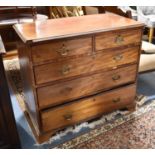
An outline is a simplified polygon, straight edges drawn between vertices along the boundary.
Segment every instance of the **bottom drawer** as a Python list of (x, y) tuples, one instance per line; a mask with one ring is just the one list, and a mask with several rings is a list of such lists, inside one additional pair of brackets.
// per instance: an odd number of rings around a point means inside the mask
[(41, 113), (41, 117), (43, 128), (42, 128), (44, 132), (60, 128), (87, 120), (96, 116), (102, 115), (103, 113), (110, 112), (117, 109), (125, 107), (125, 106), (133, 103), (135, 98), (136, 90), (136, 86), (133, 84), (128, 86), (117, 89), (104, 93), (99, 94), (91, 97), (74, 102), (55, 108), (44, 111)]

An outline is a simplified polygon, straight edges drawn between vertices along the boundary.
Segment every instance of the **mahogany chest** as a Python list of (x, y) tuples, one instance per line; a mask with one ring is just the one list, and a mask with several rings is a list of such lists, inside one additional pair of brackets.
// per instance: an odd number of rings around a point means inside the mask
[(57, 19), (53, 19), (45, 21), (26, 24), (16, 24), (14, 27), (21, 40), (18, 44), (19, 59), (24, 86), (24, 90), (28, 115), (30, 119), (30, 123), (32, 127), (38, 142), (42, 142), (48, 139), (57, 131), (71, 125), (79, 123), (84, 121), (88, 121), (105, 113), (124, 108), (128, 108), (130, 109), (135, 107), (136, 83), (139, 60), (140, 54), (142, 33), (143, 29), (143, 24), (127, 18), (112, 14), (107, 13), (105, 14), (91, 15), (76, 17)]

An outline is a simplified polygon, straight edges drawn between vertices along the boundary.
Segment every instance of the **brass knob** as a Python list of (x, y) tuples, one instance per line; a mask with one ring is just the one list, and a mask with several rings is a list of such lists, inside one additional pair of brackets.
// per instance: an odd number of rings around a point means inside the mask
[(124, 40), (123, 36), (119, 35), (117, 35), (115, 41), (115, 43), (120, 44), (124, 42)]
[(116, 98), (112, 100), (114, 102), (112, 103), (117, 103), (121, 101), (122, 100), (118, 97), (119, 98)]
[(119, 80), (121, 77), (120, 75), (114, 75), (113, 77), (112, 75), (112, 80), (115, 81)]
[(112, 58), (116, 61), (120, 61), (123, 57), (123, 55), (119, 54), (121, 55), (117, 55)]
[(70, 67), (67, 65), (66, 65), (62, 67), (62, 74), (65, 75), (69, 73), (70, 71)]
[(68, 121), (70, 121), (72, 118), (72, 114), (65, 114), (67, 115), (63, 115), (64, 119)]

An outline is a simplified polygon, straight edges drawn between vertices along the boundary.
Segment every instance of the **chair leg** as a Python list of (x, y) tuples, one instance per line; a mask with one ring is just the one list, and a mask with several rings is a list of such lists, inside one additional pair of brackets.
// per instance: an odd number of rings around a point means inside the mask
[(154, 31), (154, 28), (149, 28), (149, 42), (152, 43)]

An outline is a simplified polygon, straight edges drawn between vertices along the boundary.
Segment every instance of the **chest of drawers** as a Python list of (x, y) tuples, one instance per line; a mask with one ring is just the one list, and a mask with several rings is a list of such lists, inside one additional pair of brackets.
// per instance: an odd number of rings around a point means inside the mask
[(19, 62), (20, 60), (21, 73), (23, 80), (27, 111), (30, 119), (30, 123), (32, 127), (38, 142), (42, 142), (46, 140), (57, 131), (71, 125), (86, 121), (112, 111), (123, 108), (135, 108), (136, 83), (139, 60), (142, 33), (143, 25), (139, 22), (116, 15), (108, 13), (107, 14), (95, 15), (91, 15), (80, 17), (75, 17), (59, 19), (54, 19), (40, 22), (25, 24), (17, 24), (14, 27), (21, 40), (18, 44)]

